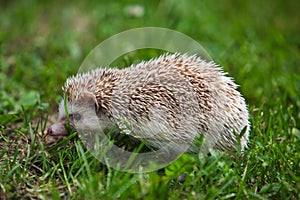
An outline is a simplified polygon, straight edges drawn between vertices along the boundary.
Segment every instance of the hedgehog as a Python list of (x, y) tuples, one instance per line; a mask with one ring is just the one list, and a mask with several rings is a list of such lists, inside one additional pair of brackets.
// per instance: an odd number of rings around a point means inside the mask
[[(207, 62), (196, 55), (176, 54), (164, 54), (156, 58), (138, 63), (123, 69), (99, 68), (70, 77), (62, 88), (65, 99), (60, 101), (58, 121), (47, 129), (47, 137), (54, 138), (70, 134), (65, 124), (69, 123), (71, 128), (80, 129), (95, 127), (105, 133), (113, 125), (117, 127), (116, 136), (127, 135), (137, 141), (143, 141), (153, 148), (159, 149), (172, 142), (176, 144), (174, 148), (189, 145), (188, 150), (197, 151), (192, 143), (198, 138), (203, 136), (210, 147), (217, 150), (225, 152), (237, 151), (239, 149), (244, 150), (247, 146), (250, 126), (247, 106), (243, 97), (237, 89), (238, 85), (234, 83), (233, 79), (226, 74), (220, 66), (211, 61)], [(116, 137), (120, 140), (125, 140), (125, 137)], [(87, 104), (89, 109), (85, 108)]]

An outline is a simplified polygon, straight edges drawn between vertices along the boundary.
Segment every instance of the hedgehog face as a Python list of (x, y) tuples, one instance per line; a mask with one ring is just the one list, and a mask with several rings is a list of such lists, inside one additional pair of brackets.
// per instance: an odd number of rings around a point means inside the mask
[(94, 129), (99, 129), (100, 125), (99, 124), (99, 119), (96, 114), (95, 109), (95, 104), (88, 98), (84, 98), (83, 100), (72, 102), (61, 100), (59, 107), (59, 112), (58, 121), (47, 129), (47, 135), (50, 137), (56, 137), (59, 139), (63, 136), (68, 136), (72, 132), (76, 130)]
[[(82, 114), (79, 109), (76, 109), (76, 107), (71, 105), (67, 100), (66, 104), (66, 108), (64, 105), (64, 100), (62, 100), (59, 107), (59, 113), (58, 122), (54, 124), (47, 129), (47, 134), (50, 136), (65, 136), (69, 135), (69, 132), (73, 130), (74, 130), (76, 122), (77, 123), (83, 120), (83, 118)], [(67, 110), (67, 114), (66, 112)]]

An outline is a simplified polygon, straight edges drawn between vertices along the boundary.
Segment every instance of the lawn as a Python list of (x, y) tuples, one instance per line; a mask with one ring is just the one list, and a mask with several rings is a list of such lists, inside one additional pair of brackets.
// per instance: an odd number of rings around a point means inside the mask
[[(152, 1), (78, 1), (72, 2), (23, 0), (25, 1), (1, 1), (0, 12), (0, 174), (0, 199), (236, 199), (300, 199), (300, 42), (300, 3), (295, 0), (287, 1), (279, 0), (227, 1), (223, 0), (179, 1), (172, 0)], [(46, 128), (56, 120), (58, 103), (62, 98), (61, 87), (69, 76), (76, 74), (83, 60), (94, 47), (109, 37), (126, 30), (145, 26), (169, 28), (185, 34), (202, 44), (212, 59), (221, 66), (240, 86), (238, 90), (243, 94), (249, 107), (251, 126), (251, 134), (248, 147), (242, 156), (239, 152), (233, 155), (217, 152), (213, 155), (202, 157), (192, 154), (185, 154), (165, 168), (158, 171), (134, 173), (128, 173), (112, 169), (104, 165), (90, 154), (75, 134), (53, 146), (45, 144)], [(125, 56), (115, 63), (123, 66), (139, 61), (143, 58), (151, 58), (154, 53), (148, 50)], [(184, 172), (186, 176), (185, 182), (178, 181), (177, 177)], [(131, 12), (129, 6), (138, 5), (139, 12)]]

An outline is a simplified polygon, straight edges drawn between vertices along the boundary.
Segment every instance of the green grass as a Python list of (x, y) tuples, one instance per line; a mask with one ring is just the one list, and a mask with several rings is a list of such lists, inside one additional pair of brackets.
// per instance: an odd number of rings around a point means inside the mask
[[(2, 2), (0, 9), (0, 176), (0, 199), (36, 198), (41, 199), (59, 199), (65, 197), (69, 199), (300, 199), (300, 45), (300, 25), (299, 16), (300, 4), (296, 1), (227, 1), (223, 0), (211, 1), (136, 1), (146, 10), (142, 17), (135, 17), (124, 14), (124, 6), (134, 4), (130, 1), (115, 2), (99, 1), (68, 3), (56, 1), (45, 2), (32, 0), (25, 1)], [(239, 89), (245, 97), (250, 109), (250, 116), (252, 127), (249, 145), (243, 156), (218, 153), (200, 159), (195, 155), (186, 154), (161, 171), (157, 172), (131, 174), (107, 168), (91, 155), (74, 135), (55, 146), (49, 147), (44, 143), (46, 126), (55, 121), (58, 100), (62, 98), (61, 87), (68, 76), (75, 74), (84, 58), (92, 48), (105, 39), (124, 30), (145, 26), (156, 26), (169, 28), (184, 33), (200, 42), (216, 62), (223, 66), (241, 87)], [(119, 61), (123, 65), (153, 56), (148, 51)], [(185, 183), (177, 183), (177, 177), (184, 172), (186, 176)]]

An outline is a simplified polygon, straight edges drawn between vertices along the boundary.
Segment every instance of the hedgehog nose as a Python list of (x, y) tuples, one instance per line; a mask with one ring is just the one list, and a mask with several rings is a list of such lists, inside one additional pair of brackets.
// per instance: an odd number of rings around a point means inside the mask
[(52, 126), (51, 128), (50, 126), (47, 130), (47, 135), (51, 135), (53, 132)]

